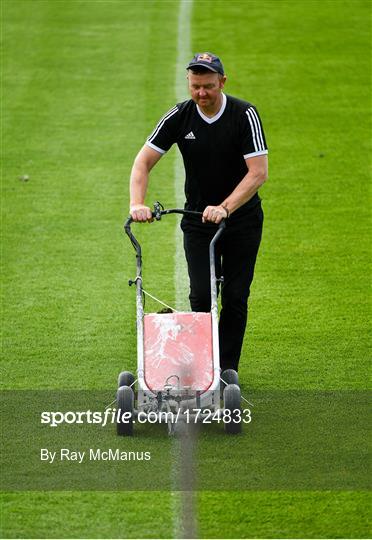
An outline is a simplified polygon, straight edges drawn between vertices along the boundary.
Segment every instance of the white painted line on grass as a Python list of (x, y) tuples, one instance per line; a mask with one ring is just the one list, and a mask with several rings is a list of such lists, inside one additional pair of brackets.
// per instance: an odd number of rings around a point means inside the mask
[[(192, 57), (191, 48), (191, 20), (193, 0), (180, 0), (179, 4), (178, 25), (177, 52), (175, 88), (176, 101), (180, 102), (188, 99), (186, 73), (186, 66)], [(182, 233), (178, 225), (178, 220), (175, 232), (175, 265), (174, 280), (175, 278), (176, 309), (180, 311), (188, 309), (188, 278), (184, 255)], [(184, 203), (184, 171), (182, 157), (177, 150), (174, 166), (174, 186), (176, 206), (182, 208)]]
[[(185, 529), (185, 511), (184, 506), (188, 507), (191, 520), (189, 527), (190, 531), (196, 531), (197, 518), (194, 506), (194, 493), (178, 491), (180, 487), (180, 466), (182, 467), (181, 455), (182, 451), (182, 439), (174, 439), (172, 450), (172, 481), (176, 491), (170, 493), (172, 506), (173, 520), (173, 538), (186, 538), (189, 531)], [(176, 101), (181, 102), (187, 99), (186, 66), (192, 56), (191, 47), (191, 19), (193, 4), (193, 0), (179, 0), (178, 24), (177, 33), (177, 49), (175, 91)], [(188, 310), (188, 278), (184, 254), (182, 233), (180, 229), (178, 218), (175, 229), (175, 263), (174, 272), (175, 300), (176, 310)], [(174, 164), (174, 186), (176, 207), (182, 208), (184, 203), (184, 172), (181, 154), (177, 151)]]

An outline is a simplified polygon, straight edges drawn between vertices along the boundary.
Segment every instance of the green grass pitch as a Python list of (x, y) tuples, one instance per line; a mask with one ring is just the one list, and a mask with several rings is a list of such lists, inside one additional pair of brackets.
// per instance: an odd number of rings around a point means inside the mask
[[(133, 252), (120, 227), (128, 211), (128, 181), (132, 160), (159, 117), (175, 103), (178, 1), (156, 0), (2, 0), (3, 53), (2, 82), (2, 388), (7, 389), (114, 389), (117, 373), (124, 368), (135, 370), (135, 294), (125, 283), (135, 272)], [(261, 191), (265, 215), (265, 230), (251, 295), (249, 323), (240, 367), (244, 392), (317, 391), (361, 392), (367, 388), (368, 369), (369, 214), (370, 58), (370, 1), (329, 0), (194, 0), (191, 39), (193, 51), (211, 50), (222, 57), (228, 77), (226, 92), (252, 101), (261, 113), (269, 146), (269, 180)], [(364, 490), (236, 490), (198, 492), (198, 531), (201, 538), (368, 538), (368, 497)], [(1, 493), (1, 536), (7, 538), (171, 538), (174, 534), (174, 504), (169, 492), (31, 492)], [(171, 219), (140, 229), (145, 258), (144, 278), (148, 289), (170, 304), (174, 303), (174, 223)], [(148, 202), (159, 200), (167, 207), (174, 206), (173, 150), (153, 171)], [(214, 432), (207, 432), (200, 441), (211, 454), (219, 439)], [(229, 474), (229, 451), (228, 447), (220, 474)], [(236, 473), (250, 465), (243, 458), (236, 466)], [(249, 430), (244, 438), (249, 446)]]

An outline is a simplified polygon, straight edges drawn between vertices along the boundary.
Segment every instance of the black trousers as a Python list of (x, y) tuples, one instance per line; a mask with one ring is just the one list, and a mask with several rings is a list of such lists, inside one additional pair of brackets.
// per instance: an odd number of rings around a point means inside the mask
[[(216, 271), (217, 277), (223, 276), (224, 280), (221, 287), (221, 308), (219, 323), (220, 361), (222, 370), (230, 368), (237, 370), (247, 321), (250, 286), (253, 279), (255, 263), (262, 235), (263, 217), (263, 212), (260, 202), (242, 216), (232, 216), (227, 222), (226, 228), (216, 247)], [(210, 284), (209, 245), (217, 229), (214, 225), (201, 223), (193, 219), (183, 218), (181, 225), (184, 235), (184, 245), (190, 281), (190, 304), (193, 311), (209, 312), (211, 308)]]

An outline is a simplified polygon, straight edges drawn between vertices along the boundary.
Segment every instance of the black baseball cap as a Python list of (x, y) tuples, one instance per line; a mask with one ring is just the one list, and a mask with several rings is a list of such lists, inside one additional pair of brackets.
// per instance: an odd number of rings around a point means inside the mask
[(224, 69), (220, 59), (213, 54), (208, 52), (202, 53), (197, 53), (188, 65), (186, 69), (191, 69), (192, 67), (201, 66), (206, 68), (214, 72), (224, 75)]

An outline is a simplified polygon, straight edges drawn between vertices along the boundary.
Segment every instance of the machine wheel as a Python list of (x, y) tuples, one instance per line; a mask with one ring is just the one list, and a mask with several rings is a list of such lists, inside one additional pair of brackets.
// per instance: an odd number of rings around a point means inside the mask
[(239, 386), (239, 380), (238, 373), (233, 369), (225, 369), (221, 374), (221, 379), (220, 392), (221, 400), (223, 397), (223, 393), (225, 388), (227, 384), (235, 384)]
[[(236, 434), (241, 433), (242, 429), (241, 416), (241, 394), (239, 386), (236, 384), (228, 384), (225, 388), (223, 396), (224, 405), (224, 409), (227, 414), (224, 414), (224, 424), (225, 432), (229, 434)], [(230, 421), (225, 422), (225, 417), (230, 419)], [(230, 414), (227, 413), (228, 410)]]
[(122, 386), (130, 386), (134, 383), (135, 379), (134, 375), (130, 372), (128, 371), (124, 371), (120, 373), (118, 377), (118, 388), (120, 388)]
[(226, 382), (225, 387), (226, 385), (227, 384), (234, 384), (239, 385), (239, 377), (237, 372), (233, 369), (225, 369), (221, 374), (221, 378)]
[(120, 419), (117, 423), (117, 434), (121, 436), (133, 436), (133, 424), (134, 402), (134, 393), (131, 387), (125, 386), (121, 386), (117, 392), (117, 409), (121, 411), (121, 416), (125, 413), (131, 413), (129, 418), (123, 423)]

